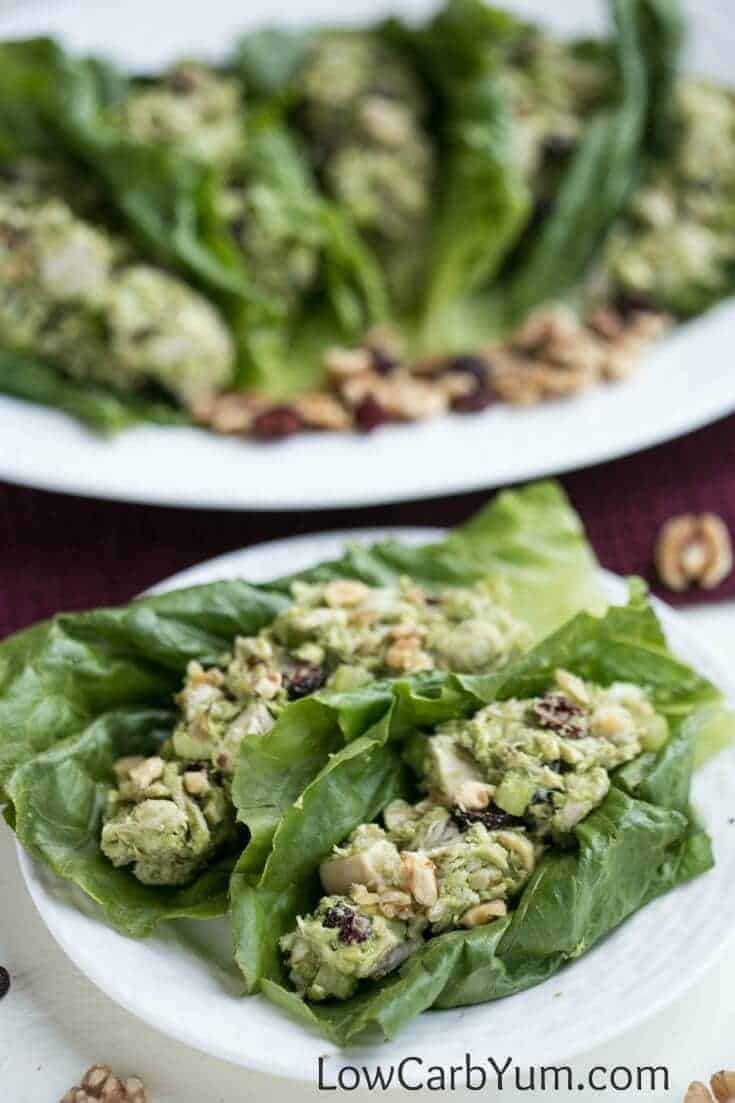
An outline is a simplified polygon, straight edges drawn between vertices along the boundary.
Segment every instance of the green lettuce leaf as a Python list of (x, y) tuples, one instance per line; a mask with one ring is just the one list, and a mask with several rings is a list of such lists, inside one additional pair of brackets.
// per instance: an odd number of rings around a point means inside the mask
[(261, 101), (288, 100), (292, 90), (293, 82), (309, 55), (316, 33), (309, 28), (287, 29), (280, 27), (264, 27), (243, 36), (238, 40), (229, 63), (242, 80), (249, 100)]
[(615, 42), (620, 88), (618, 104), (602, 109), (593, 117), (563, 178), (552, 209), (502, 294), (508, 318), (517, 319), (540, 302), (557, 297), (581, 280), (604, 235), (621, 212), (638, 179), (645, 154), (645, 139), (660, 137), (669, 106), (668, 97), (677, 62), (681, 33), (681, 21), (676, 0), (611, 0), (616, 30)]
[(424, 27), (415, 30), (393, 20), (384, 26), (383, 33), (410, 52), (434, 98), (440, 145), (439, 201), (431, 236), (427, 285), (422, 313), (421, 345), (430, 355), (447, 346), (467, 347), (466, 319), (459, 308), (462, 299), (486, 285), (496, 273), (506, 253), (522, 229), (530, 209), (530, 195), (515, 162), (512, 143), (513, 122), (499, 76), (501, 65), (523, 26), (509, 14), (477, 0), (450, 0)]
[[(487, 1002), (539, 983), (585, 951), (649, 901), (709, 868), (713, 862), (708, 837), (688, 809), (688, 791), (698, 739), (716, 709), (734, 738), (735, 718), (725, 713), (717, 688), (669, 653), (657, 617), (638, 590), (627, 606), (611, 608), (601, 619), (582, 613), (516, 663), (487, 679), (448, 676), (421, 683), (403, 682), (373, 693), (372, 705), (384, 712), (363, 734), (345, 723), (346, 702), (320, 693), (317, 708), (333, 710), (332, 724), (323, 716), (322, 768), (296, 796), (303, 775), (281, 789), (271, 810), (263, 815), (264, 778), (289, 756), (278, 727), (268, 743), (250, 744), (238, 775), (235, 795), (242, 821), (252, 827), (256, 848), (241, 858), (232, 881), (232, 910), (237, 957), (251, 990), (259, 987), (278, 1004), (339, 1044), (376, 1025), (390, 1038), (420, 1010)], [(388, 790), (383, 769), (403, 740), (424, 740), (426, 728), (488, 702), (543, 692), (559, 665), (601, 684), (628, 679), (646, 687), (670, 724), (670, 740), (658, 754), (644, 755), (615, 774), (608, 798), (575, 831), (577, 847), (569, 851), (550, 850), (542, 860), (511, 917), (482, 929), (452, 932), (431, 940), (395, 974), (342, 1003), (308, 1004), (288, 989), (277, 941), (321, 895), (316, 874), (319, 862), (358, 824), (374, 818), (376, 788), (356, 790), (355, 777), (363, 787), (368, 776)], [(404, 789), (406, 781), (400, 759), (393, 758), (393, 788)], [(356, 756), (366, 754), (363, 771), (356, 769)], [(335, 751), (339, 733), (347, 740), (343, 750)]]
[(225, 914), (228, 904), (228, 880), (237, 855), (233, 850), (223, 855), (192, 882), (181, 888), (155, 887), (141, 884), (128, 870), (115, 868), (102, 854), (99, 844), (101, 818), (115, 760), (122, 754), (151, 754), (170, 733), (172, 712), (129, 707), (99, 717), (77, 735), (63, 741), (14, 771), (6, 789), (11, 804), (8, 819), (25, 848), (61, 877), (76, 884), (100, 906), (107, 921), (121, 932), (134, 937), (148, 936), (159, 922), (182, 917), (204, 919)]
[[(250, 180), (277, 199), (281, 218), (288, 223), (288, 236), (317, 251), (322, 265), (322, 292), (287, 310), (261, 298), (232, 305), (229, 313), (242, 354), (238, 381), (281, 396), (321, 383), (323, 350), (337, 338), (362, 333), (370, 323), (386, 316), (387, 308), (385, 289), (377, 263), (344, 213), (319, 193), (305, 151), (283, 121), (282, 112), (271, 105), (250, 118), (244, 168)], [(257, 290), (258, 272), (249, 272), (249, 279)], [(234, 264), (244, 263), (235, 250)]]
[(123, 429), (145, 423), (168, 425), (187, 424), (189, 420), (184, 412), (163, 398), (148, 398), (139, 391), (125, 392), (93, 382), (81, 382), (71, 379), (48, 364), (33, 357), (0, 348), (0, 393), (60, 410), (74, 418), (93, 431), (105, 435), (111, 435)]

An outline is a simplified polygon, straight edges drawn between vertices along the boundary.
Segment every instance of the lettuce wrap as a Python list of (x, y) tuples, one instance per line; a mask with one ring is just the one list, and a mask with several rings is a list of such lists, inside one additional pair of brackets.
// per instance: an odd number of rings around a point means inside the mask
[[(234, 792), (239, 814), (253, 835), (233, 874), (231, 906), (237, 957), (251, 991), (261, 989), (267, 997), (338, 1045), (371, 1028), (391, 1038), (421, 1010), (485, 1003), (538, 984), (583, 953), (649, 901), (711, 868), (713, 859), (708, 837), (689, 807), (689, 788), (697, 744), (716, 719), (733, 735), (735, 719), (724, 711), (717, 689), (670, 653), (656, 617), (641, 587), (634, 587), (629, 605), (612, 608), (601, 618), (581, 613), (516, 663), (487, 678), (448, 676), (374, 690), (361, 727), (346, 730), (336, 714), (347, 702), (327, 698), (304, 703), (270, 739), (255, 738), (243, 749)], [(321, 896), (318, 865), (358, 824), (370, 822), (390, 800), (411, 790), (411, 778), (400, 753), (405, 739), (450, 718), (470, 714), (487, 703), (543, 693), (559, 666), (601, 686), (624, 680), (646, 688), (656, 709), (668, 720), (670, 736), (661, 751), (644, 753), (612, 774), (612, 786), (603, 803), (575, 828), (572, 848), (553, 848), (544, 855), (510, 915), (485, 927), (446, 933), (430, 939), (393, 974), (380, 981), (364, 983), (355, 996), (342, 1002), (308, 1003), (290, 990), (277, 942)], [(302, 789), (305, 771), (288, 771), (300, 729), (309, 731), (318, 772)]]

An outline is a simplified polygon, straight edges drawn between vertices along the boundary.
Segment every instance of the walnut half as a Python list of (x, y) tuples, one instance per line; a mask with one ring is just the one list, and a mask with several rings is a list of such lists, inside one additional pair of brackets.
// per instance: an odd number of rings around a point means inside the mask
[(102, 1065), (93, 1065), (85, 1074), (80, 1085), (73, 1087), (65, 1094), (60, 1103), (148, 1103), (148, 1097), (143, 1083), (137, 1076), (129, 1077), (123, 1080), (113, 1075), (109, 1067)]
[(735, 1071), (721, 1070), (713, 1075), (710, 1082), (713, 1094), (718, 1103), (735, 1103)]
[(672, 590), (680, 592), (695, 584), (705, 589), (716, 588), (730, 573), (733, 566), (732, 544), (728, 527), (720, 517), (710, 512), (699, 515), (686, 514), (671, 518), (662, 526), (657, 539), (655, 550), (655, 560), (658, 573), (663, 583)]

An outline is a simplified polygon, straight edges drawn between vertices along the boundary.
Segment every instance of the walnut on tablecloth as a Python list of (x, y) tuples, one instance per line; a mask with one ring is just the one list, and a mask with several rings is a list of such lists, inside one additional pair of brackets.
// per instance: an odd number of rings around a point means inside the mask
[(148, 1103), (148, 1096), (143, 1082), (136, 1076), (121, 1079), (114, 1075), (109, 1067), (104, 1065), (93, 1065), (85, 1074), (80, 1085), (72, 1087), (63, 1097), (59, 1103)]
[(670, 518), (662, 527), (657, 538), (654, 554), (658, 573), (661, 580), (670, 590), (683, 591), (693, 584), (705, 589), (714, 589), (732, 572), (733, 556), (731, 537), (726, 523), (717, 515), (709, 513), (699, 515), (685, 514)]

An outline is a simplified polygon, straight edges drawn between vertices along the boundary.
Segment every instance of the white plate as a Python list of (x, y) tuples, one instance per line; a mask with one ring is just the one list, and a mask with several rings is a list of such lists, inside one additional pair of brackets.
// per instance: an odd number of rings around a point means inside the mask
[[(143, 943), (127, 939), (98, 920), (89, 901), (18, 849), (20, 865), (30, 893), (48, 929), (75, 964), (112, 999), (155, 1028), (206, 1053), (256, 1070), (315, 1082), (318, 1058), (326, 1055), (331, 1078), (342, 1064), (389, 1065), (408, 1055), (421, 1057), (426, 1064), (461, 1064), (467, 1051), (478, 1057), (512, 1055), (517, 1067), (565, 1061), (631, 1028), (671, 1002), (701, 976), (731, 936), (735, 899), (735, 837), (732, 826), (735, 748), (708, 765), (694, 780), (694, 796), (713, 838), (717, 864), (713, 871), (665, 896), (634, 916), (595, 949), (542, 985), (502, 1001), (475, 1007), (420, 1015), (394, 1042), (372, 1047), (356, 1045), (343, 1052), (291, 1020), (261, 996), (238, 1000), (241, 984), (229, 961), (231, 954), (226, 921), (176, 923)], [(265, 544), (216, 559), (173, 577), (155, 589), (160, 591), (227, 577), (246, 577), (257, 582), (338, 555), (345, 538), (384, 536), (363, 530), (359, 533), (324, 534)], [(713, 680), (735, 701), (735, 683), (726, 664), (666, 606), (656, 603), (670, 642), (679, 655)], [(425, 542), (430, 529), (398, 529), (390, 533), (406, 541)], [(622, 580), (605, 573), (603, 580), (612, 600), (625, 599)], [(205, 946), (219, 965), (195, 954)]]
[[(493, 486), (592, 464), (675, 437), (735, 410), (735, 374), (731, 369), (730, 337), (735, 321), (735, 304), (729, 304), (661, 345), (629, 383), (599, 388), (582, 398), (529, 409), (496, 408), (470, 417), (451, 416), (428, 424), (386, 428), (365, 439), (352, 434), (307, 435), (273, 446), (249, 444), (190, 429), (147, 428), (128, 432), (112, 442), (101, 441), (58, 413), (0, 396), (0, 478), (42, 488), (106, 498), (202, 508), (270, 509), (356, 506), (420, 498)], [(0, 38), (44, 32), (60, 33), (73, 49), (105, 52), (136, 68), (151, 68), (185, 52), (222, 55), (238, 31), (276, 19), (289, 23), (346, 19), (346, 5), (339, 0), (304, 0), (276, 9), (270, 0), (210, 0), (205, 4), (174, 4), (172, 0), (95, 0), (28, 0), (8, 5), (0, 16)], [(735, 28), (728, 0), (708, 0), (707, 6), (688, 0), (693, 30), (693, 64), (698, 70), (721, 79), (732, 79), (731, 59), (735, 50)], [(568, 31), (590, 30), (601, 23), (602, 0), (569, 0), (553, 6), (542, 0), (514, 0), (514, 7)], [(418, 14), (433, 5), (427, 0), (361, 0), (349, 6), (349, 20), (371, 19), (391, 8)]]

